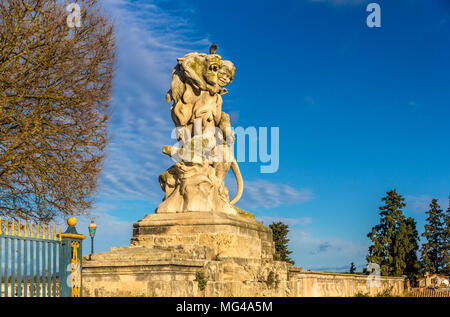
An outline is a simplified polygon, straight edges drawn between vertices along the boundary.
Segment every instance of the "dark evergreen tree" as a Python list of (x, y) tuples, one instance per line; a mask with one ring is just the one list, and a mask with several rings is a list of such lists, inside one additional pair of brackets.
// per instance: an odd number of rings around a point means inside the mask
[(405, 260), (405, 253), (402, 247), (407, 237), (406, 228), (402, 228), (401, 233), (402, 237), (398, 237), (400, 225), (405, 222), (405, 218), (403, 214), (402, 210), (406, 205), (402, 196), (394, 190), (388, 191), (386, 197), (381, 198), (385, 205), (380, 207), (380, 223), (372, 228), (372, 231), (367, 235), (373, 243), (369, 248), (369, 252), (366, 258), (369, 263), (375, 263), (380, 265), (380, 271), (382, 276), (393, 275), (403, 275), (399, 273), (406, 267)]
[(399, 223), (393, 241), (393, 275), (396, 276), (407, 275), (410, 281), (416, 281), (420, 273), (420, 264), (418, 260), (417, 253), (419, 248), (418, 243), (418, 233), (416, 227), (416, 223), (413, 218), (408, 218)]
[(448, 246), (446, 243), (447, 235), (446, 224), (447, 220), (445, 214), (439, 205), (437, 199), (433, 198), (429, 206), (431, 208), (426, 212), (428, 216), (425, 226), (425, 232), (421, 235), (425, 237), (426, 241), (422, 246), (421, 250), (422, 264), (422, 268), (424, 272), (429, 272), (430, 274), (437, 273), (441, 273), (446, 265), (445, 253)]
[(450, 275), (450, 196), (449, 199), (449, 205), (447, 211), (445, 212), (444, 219), (444, 241), (443, 256), (444, 262), (443, 266), (442, 273), (446, 275)]
[(395, 276), (402, 276), (406, 268), (406, 260), (408, 252), (409, 236), (408, 227), (403, 219), (402, 221), (398, 223), (392, 242), (392, 272), (391, 274)]
[(406, 266), (404, 272), (404, 274), (408, 276), (409, 282), (410, 280), (414, 286), (416, 284), (417, 280), (421, 275), (420, 268), (420, 264), (417, 253), (419, 249), (419, 235), (417, 230), (416, 223), (414, 219), (410, 217), (406, 219), (406, 226), (408, 234), (408, 249), (406, 253)]
[(356, 271), (356, 267), (354, 263), (355, 262), (351, 262), (349, 273), (352, 274), (354, 274)]
[(269, 225), (270, 229), (272, 230), (276, 253), (275, 253), (274, 257), (276, 260), (283, 261), (294, 264), (294, 261), (288, 256), (293, 252), (288, 250), (288, 244), (289, 240), (287, 237), (289, 230), (288, 226), (282, 222), (275, 222)]

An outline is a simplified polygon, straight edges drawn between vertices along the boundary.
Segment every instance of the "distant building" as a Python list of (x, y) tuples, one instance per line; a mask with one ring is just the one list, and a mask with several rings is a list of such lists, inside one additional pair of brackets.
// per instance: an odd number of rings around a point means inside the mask
[(432, 274), (426, 273), (425, 277), (418, 279), (418, 286), (421, 288), (449, 288), (450, 284), (450, 277), (448, 276), (437, 274)]

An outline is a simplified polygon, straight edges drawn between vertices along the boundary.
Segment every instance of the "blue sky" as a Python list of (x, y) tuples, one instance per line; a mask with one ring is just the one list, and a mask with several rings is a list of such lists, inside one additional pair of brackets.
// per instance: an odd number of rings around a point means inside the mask
[(175, 143), (170, 137), (172, 122), (164, 96), (170, 85), (170, 75), (178, 57), (192, 51), (206, 52), (213, 41), (219, 43), (219, 54), (233, 62), (237, 68), (236, 77), (224, 99), (224, 110), (231, 114), (234, 126), (280, 127), (280, 168), (276, 174), (260, 174), (260, 163), (240, 163), (246, 185), (243, 197), (238, 206), (252, 212), (266, 224), (280, 219), (290, 225), (290, 245), (296, 265), (306, 269), (340, 271), (348, 269), (352, 261), (362, 268), (369, 243), (366, 235), (378, 220), (378, 209), (385, 192), (395, 187), (407, 200), (406, 215), (414, 217), (421, 233), (426, 218), (425, 211), (432, 197), (439, 198), (442, 206), (447, 207), (450, 190), (450, 42), (450, 0), (411, 0), (375, 1), (381, 5), (382, 28), (368, 28), (366, 6), (371, 1), (353, 0), (212, 1), (157, 1), (107, 0), (103, 5), (115, 21), (119, 48), (114, 93), (110, 144), (96, 204), (91, 217), (80, 219), (79, 231), (87, 233), (87, 224), (92, 217), (99, 224), (95, 251), (107, 251), (110, 247), (129, 245), (132, 223), (153, 212), (163, 197), (156, 177), (172, 164), (161, 152), (162, 145)]

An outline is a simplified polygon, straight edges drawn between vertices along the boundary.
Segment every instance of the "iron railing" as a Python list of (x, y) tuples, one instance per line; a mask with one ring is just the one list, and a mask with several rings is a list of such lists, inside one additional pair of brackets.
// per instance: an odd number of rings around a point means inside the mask
[(35, 225), (36, 232), (34, 232), (32, 223), (21, 226), (20, 222), (16, 224), (13, 219), (10, 225), (7, 219), (3, 225), (0, 217), (0, 297), (52, 297), (61, 296), (65, 297), (82, 295), (81, 286), (81, 243), (85, 236), (77, 233), (75, 228), (76, 218), (68, 219), (69, 228), (62, 234), (60, 226), (56, 235), (56, 225)]

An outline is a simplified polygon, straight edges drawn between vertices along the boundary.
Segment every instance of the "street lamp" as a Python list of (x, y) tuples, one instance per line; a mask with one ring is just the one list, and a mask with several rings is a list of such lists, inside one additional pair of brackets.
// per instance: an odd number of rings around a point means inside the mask
[(97, 227), (93, 220), (90, 222), (88, 229), (89, 227), (89, 232), (91, 239), (91, 249), (90, 260), (94, 251), (94, 238), (96, 231), (96, 227)]

